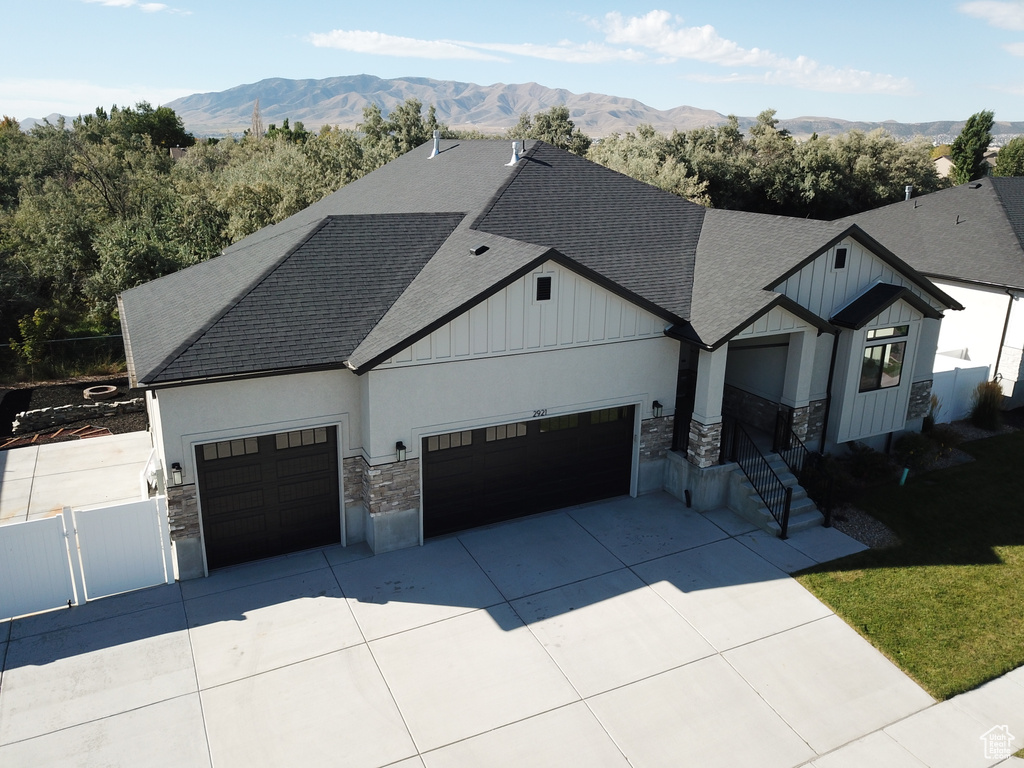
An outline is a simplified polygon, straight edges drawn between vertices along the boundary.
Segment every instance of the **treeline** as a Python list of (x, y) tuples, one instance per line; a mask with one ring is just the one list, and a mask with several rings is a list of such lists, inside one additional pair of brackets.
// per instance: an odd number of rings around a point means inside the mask
[[(264, 135), (195, 142), (173, 110), (141, 103), (132, 108), (99, 109), (68, 124), (43, 124), (23, 133), (14, 118), (0, 121), (0, 344), (10, 339), (25, 369), (45, 358), (47, 340), (118, 332), (115, 295), (128, 288), (214, 256), (226, 246), (267, 225), (283, 219), (428, 140), (436, 128), (447, 138), (487, 138), (478, 133), (451, 131), (412, 98), (385, 115), (375, 105), (366, 108), (357, 130), (326, 127), (314, 133), (299, 123), (270, 126)], [(661, 135), (648, 126), (594, 143), (574, 126), (566, 107), (525, 116), (501, 138), (539, 138), (707, 206), (830, 219), (901, 199), (907, 183), (923, 194), (940, 186), (925, 142), (901, 142), (882, 132), (849, 134), (798, 141), (778, 128), (773, 112), (765, 111), (745, 136), (734, 117), (721, 126)], [(171, 157), (171, 147), (189, 148), (178, 160)]]

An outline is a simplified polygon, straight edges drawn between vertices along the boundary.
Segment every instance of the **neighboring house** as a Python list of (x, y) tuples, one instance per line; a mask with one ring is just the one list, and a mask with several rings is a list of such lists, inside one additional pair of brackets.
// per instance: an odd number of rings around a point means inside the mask
[(954, 165), (952, 158), (948, 155), (943, 155), (933, 160), (933, 162), (937, 173), (941, 178), (948, 178)]
[[(989, 366), (989, 378), (1001, 382), (1007, 409), (1024, 405), (1024, 302), (1019, 301), (1024, 294), (1024, 177), (989, 177), (980, 180), (904, 201), (846, 219), (845, 224), (856, 223), (867, 229), (933, 281), (940, 289), (960, 302), (966, 309), (944, 319), (938, 342), (937, 372), (954, 365), (966, 368)], [(949, 402), (944, 406), (948, 414), (955, 406)]]
[(780, 411), (814, 447), (859, 440), (882, 447), (894, 433), (919, 428), (929, 398), (932, 364), (942, 311), (958, 304), (858, 226), (706, 209), (538, 141), (510, 152), (503, 141), (437, 141), (400, 158), (275, 226), (256, 232), (212, 260), (123, 293), (120, 307), (132, 383), (146, 388), (155, 447), (165, 469), (179, 575), (186, 579), (218, 566), (334, 542), (367, 542), (375, 552), (415, 545), (425, 537), (597, 499), (664, 488), (704, 510), (727, 503), (732, 466), (719, 466), (724, 416), (771, 430)]

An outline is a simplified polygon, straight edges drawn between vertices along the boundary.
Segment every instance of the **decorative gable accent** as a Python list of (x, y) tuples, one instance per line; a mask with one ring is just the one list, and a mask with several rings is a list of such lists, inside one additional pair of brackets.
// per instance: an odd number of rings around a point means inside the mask
[(549, 261), (481, 302), (469, 310), (378, 366), (382, 368), (432, 363), (462, 359), (534, 352), (566, 347), (613, 343), (662, 336), (666, 323), (656, 316), (563, 266)]

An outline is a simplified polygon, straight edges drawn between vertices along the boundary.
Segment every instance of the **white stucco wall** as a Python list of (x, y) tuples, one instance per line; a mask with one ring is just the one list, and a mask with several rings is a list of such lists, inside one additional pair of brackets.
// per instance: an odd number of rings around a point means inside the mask
[(965, 306), (963, 311), (946, 311), (943, 319), (937, 347), (938, 354), (948, 357), (957, 357), (965, 361), (965, 367), (976, 367), (982, 365), (995, 366), (1010, 299), (1005, 290), (936, 280), (935, 285)]
[(744, 391), (778, 403), (782, 397), (786, 376), (789, 341), (789, 334), (779, 336), (770, 336), (752, 340), (730, 342), (725, 377), (726, 383)]
[(637, 404), (642, 418), (651, 418), (651, 403), (658, 399), (665, 407), (664, 416), (673, 413), (680, 342), (661, 336), (611, 344), (577, 346), (532, 353), (480, 358), (471, 360), (378, 369), (362, 375), (363, 407), (363, 447), (370, 464), (393, 460), (396, 441), (404, 441), (410, 458), (419, 455), (423, 436), (622, 405)]
[(201, 384), (157, 390), (151, 410), (158, 412), (154, 423), (154, 441), (166, 467), (175, 462), (182, 463), (185, 484), (195, 482), (195, 445), (237, 437), (280, 432), (316, 426), (336, 425), (343, 456), (358, 454), (360, 445), (360, 384), (356, 375), (346, 370), (332, 371), (276, 376)]

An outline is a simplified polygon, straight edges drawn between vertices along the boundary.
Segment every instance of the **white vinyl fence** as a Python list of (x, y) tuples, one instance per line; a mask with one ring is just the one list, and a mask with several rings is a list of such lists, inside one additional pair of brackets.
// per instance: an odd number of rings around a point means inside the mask
[(118, 593), (173, 582), (174, 576), (165, 497), (159, 496), (146, 500), (97, 509), (73, 511), (67, 508), (53, 517), (0, 526), (0, 619), (76, 604)]
[(990, 369), (988, 365), (969, 368), (954, 368), (950, 370), (933, 372), (932, 394), (939, 399), (939, 411), (936, 419), (936, 423), (948, 423), (969, 417), (972, 406), (972, 400), (978, 384), (988, 380)]

